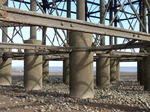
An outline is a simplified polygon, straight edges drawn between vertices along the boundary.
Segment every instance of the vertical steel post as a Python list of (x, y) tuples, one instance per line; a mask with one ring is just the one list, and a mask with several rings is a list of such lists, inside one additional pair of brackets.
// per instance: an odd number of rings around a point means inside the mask
[(67, 0), (67, 18), (71, 18), (71, 0)]
[[(37, 27), (34, 26), (30, 27), (30, 39), (36, 39), (36, 28)], [(36, 0), (31, 0), (30, 5), (30, 10), (32, 11), (36, 11), (37, 5), (35, 1)]]
[[(11, 69), (12, 65), (12, 60), (10, 57), (7, 61), (3, 61), (1, 57), (0, 60), (0, 85), (11, 85), (11, 79), (12, 81), (11, 76), (11, 75), (12, 67)], [(7, 40), (8, 28), (4, 28), (3, 26), (2, 31), (3, 29), (2, 36), (2, 42), (7, 42)], [(7, 52), (10, 50), (8, 49), (1, 49), (0, 51), (0, 55), (4, 54), (3, 53), (3, 52)], [(4, 5), (8, 6), (8, 0)]]
[(85, 3), (86, 0), (77, 0), (77, 19), (82, 20), (84, 20), (85, 22), (86, 16), (85, 15), (86, 13), (85, 6), (86, 8)]
[[(70, 95), (71, 97), (82, 98), (93, 98), (94, 96), (94, 85), (93, 68), (93, 53), (88, 51), (72, 51), (69, 55), (69, 59), (70, 65), (69, 63), (70, 69)], [(69, 44), (72, 46), (83, 47), (87, 47), (92, 45), (92, 37), (90, 34), (79, 32), (71, 31), (70, 33), (69, 40)], [(86, 17), (85, 16), (85, 0), (77, 0), (77, 19), (79, 19), (84, 21)]]
[[(7, 42), (7, 40), (8, 28), (7, 27), (3, 27), (2, 30), (3, 30), (2, 35), (2, 42)], [(8, 0), (7, 1), (7, 2), (3, 5), (8, 6)]]
[[(112, 8), (113, 4), (113, 0), (111, 0), (110, 5), (110, 11), (109, 18), (110, 20), (109, 21), (111, 22), (113, 18), (113, 12)], [(111, 35), (109, 38), (109, 44), (112, 45), (113, 45), (113, 37)]]
[[(101, 24), (105, 24), (105, 0), (100, 0), (100, 22)], [(105, 36), (103, 35), (101, 35), (101, 39), (102, 37), (101, 41), (101, 45), (105, 45)]]
[[(116, 6), (117, 8), (117, 0), (114, 0), (114, 15), (116, 15), (117, 11)], [(117, 16), (114, 21), (114, 26), (117, 27)], [(114, 43), (116, 46), (117, 42), (117, 37), (115, 37), (114, 39)]]

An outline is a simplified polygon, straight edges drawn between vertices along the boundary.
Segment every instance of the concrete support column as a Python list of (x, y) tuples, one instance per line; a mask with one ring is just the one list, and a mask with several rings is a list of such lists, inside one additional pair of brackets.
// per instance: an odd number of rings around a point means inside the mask
[[(71, 97), (82, 98), (93, 98), (94, 96), (94, 85), (93, 68), (93, 53), (88, 51), (73, 51), (69, 54), (70, 70), (70, 95)], [(83, 47), (91, 46), (92, 44), (92, 36), (89, 34), (84, 33), (80, 32), (71, 31), (70, 34), (69, 38), (69, 42), (70, 46)], [(85, 0), (77, 0), (77, 19), (84, 20), (85, 20)]]
[[(42, 65), (43, 63), (42, 56), (41, 56), (30, 54), (28, 54), (36, 51), (33, 50), (25, 50), (26, 56), (25, 54), (24, 61), (24, 85), (25, 89), (30, 90), (38, 90), (42, 88)], [(29, 39), (31, 40), (27, 40), (23, 43), (29, 44), (33, 44), (40, 45), (43, 43), (39, 40)]]
[[(12, 65), (12, 59), (10, 58), (6, 60), (8, 61), (3, 61), (1, 57), (0, 58), (0, 85), (6, 85), (4, 86), (9, 85), (11, 85), (11, 81), (12, 81), (11, 77)], [(3, 30), (2, 34), (2, 42), (7, 42), (7, 38), (8, 28), (5, 27), (1, 29)], [(3, 52), (9, 52), (9, 50), (7, 49), (0, 49), (0, 56), (2, 56)], [(6, 1), (4, 5), (8, 6), (8, 1)]]
[(138, 60), (138, 66), (137, 67), (138, 69), (137, 74), (138, 72), (137, 76), (138, 80), (140, 83), (140, 85), (144, 85), (145, 79), (144, 73), (145, 71), (144, 64), (145, 64), (144, 60), (140, 60), (139, 62)]
[[(145, 75), (141, 75), (145, 77), (142, 77), (143, 79), (142, 78), (144, 86), (144, 90), (149, 92), (150, 94), (150, 56), (146, 56), (148, 57), (144, 57), (143, 62), (144, 73), (143, 74)], [(150, 52), (150, 48), (146, 48), (146, 50), (149, 54)]]
[[(49, 61), (47, 61), (45, 59), (43, 59), (43, 81), (49, 81)], [(44, 58), (44, 57), (43, 57)]]
[(69, 58), (65, 58), (63, 61), (63, 83), (65, 84), (69, 84)]
[(141, 73), (139, 69), (141, 68), (139, 67), (140, 65), (141, 60), (137, 62), (137, 80), (139, 83), (141, 78), (139, 77), (141, 77)]
[(110, 54), (102, 54), (100, 55), (99, 56), (99, 57), (96, 61), (96, 84), (97, 86), (103, 88), (111, 86), (110, 85), (110, 58), (107, 56), (110, 56)]
[[(93, 69), (93, 53), (89, 52), (86, 52), (74, 51), (70, 53), (70, 60), (69, 58), (70, 64), (70, 95), (71, 97), (86, 98), (93, 98), (94, 94), (94, 86)], [(79, 32), (70, 32), (70, 37), (73, 37), (70, 40), (70, 44), (71, 46), (75, 46), (80, 45), (77, 47), (84, 45), (86, 46), (90, 46), (92, 44), (92, 40), (91, 35)]]
[(120, 79), (120, 61), (116, 60), (116, 80), (119, 81)]
[[(143, 65), (144, 77), (144, 90), (148, 91), (150, 94), (150, 56), (146, 56), (148, 57), (144, 57), (143, 61)], [(149, 21), (148, 31), (150, 34), (150, 12), (148, 12), (148, 21), (149, 19), (148, 23)], [(148, 53), (150, 53), (150, 47), (146, 48), (145, 47), (145, 51)], [(148, 0), (148, 1), (150, 5), (150, 1)], [(144, 16), (145, 18), (147, 17), (145, 16)], [(142, 74), (142, 76), (143, 76), (143, 75)]]
[(111, 83), (115, 83), (116, 81), (116, 60), (112, 59), (110, 61), (110, 81)]
[[(0, 60), (0, 85), (6, 85), (4, 86), (11, 85), (12, 80), (11, 76), (12, 68), (12, 59), (10, 58), (6, 60), (8, 61), (3, 61), (1, 57)], [(2, 56), (3, 52), (9, 52), (9, 50), (7, 49), (0, 49), (0, 56)]]

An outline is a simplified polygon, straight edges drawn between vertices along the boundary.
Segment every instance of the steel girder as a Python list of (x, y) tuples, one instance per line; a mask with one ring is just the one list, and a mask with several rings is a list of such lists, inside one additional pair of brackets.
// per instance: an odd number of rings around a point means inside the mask
[(95, 34), (100, 34), (108, 36), (121, 37), (131, 39), (146, 41), (150, 41), (150, 34), (141, 32), (137, 32), (135, 31), (118, 28), (109, 26), (102, 25), (100, 24), (96, 24), (79, 20), (75, 20), (67, 18), (64, 18), (56, 16), (48, 15), (35, 12), (29, 11), (25, 11), (17, 9), (11, 8), (5, 6), (1, 6), (0, 9), (0, 21), (2, 21), (10, 23), (18, 23), (22, 24), (26, 26), (26, 25), (33, 26), (43, 26), (55, 28), (64, 29), (69, 30), (78, 31)]

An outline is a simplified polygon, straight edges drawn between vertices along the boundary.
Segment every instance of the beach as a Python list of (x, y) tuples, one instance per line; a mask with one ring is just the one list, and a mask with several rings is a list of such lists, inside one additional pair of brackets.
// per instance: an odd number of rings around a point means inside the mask
[(10, 86), (0, 86), (0, 112), (60, 112), (58, 111), (65, 112), (118, 112), (150, 112), (150, 94), (147, 92), (143, 90), (143, 86), (140, 86), (138, 82), (137, 81), (136, 72), (120, 72), (121, 76), (120, 80), (116, 83), (111, 85), (111, 87), (107, 88), (101, 89), (95, 86), (94, 89), (95, 95), (93, 99), (76, 99), (69, 97), (69, 86), (62, 83), (62, 73), (60, 72), (54, 72), (49, 74), (50, 78), (49, 82), (45, 83), (44, 81), (42, 90), (36, 91), (26, 91), (23, 87), (23, 72), (19, 71), (21, 72), (13, 72), (12, 79), (12, 85)]

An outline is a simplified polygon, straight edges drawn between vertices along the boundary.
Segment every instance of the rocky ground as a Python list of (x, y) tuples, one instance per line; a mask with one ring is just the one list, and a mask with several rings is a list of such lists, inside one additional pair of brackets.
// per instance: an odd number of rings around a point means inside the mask
[(143, 91), (143, 87), (138, 84), (135, 73), (121, 73), (121, 79), (118, 83), (114, 84), (109, 88), (105, 89), (100, 89), (96, 87), (95, 88), (95, 97), (92, 99), (76, 99), (70, 98), (68, 94), (69, 92), (68, 86), (62, 83), (62, 80), (61, 73), (53, 73), (50, 80), (50, 83), (44, 83), (43, 85), (43, 89), (39, 91), (26, 91), (23, 87), (23, 80), (22, 73), (14, 73), (13, 78), (13, 82), (12, 86), (4, 87), (6, 86), (0, 87), (0, 112), (57, 112), (61, 111), (66, 112), (78, 112), (76, 111), (83, 112), (150, 112), (150, 94), (147, 92)]

